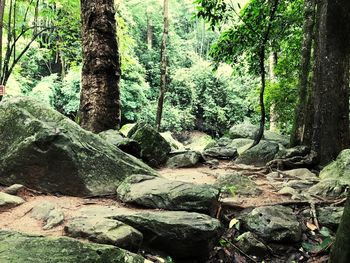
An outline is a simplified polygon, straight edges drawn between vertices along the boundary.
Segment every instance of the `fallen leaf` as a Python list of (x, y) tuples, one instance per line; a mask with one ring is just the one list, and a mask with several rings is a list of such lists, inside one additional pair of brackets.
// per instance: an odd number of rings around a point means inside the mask
[(231, 228), (236, 225), (239, 221), (238, 219), (234, 218), (230, 221), (229, 226), (229, 228)]

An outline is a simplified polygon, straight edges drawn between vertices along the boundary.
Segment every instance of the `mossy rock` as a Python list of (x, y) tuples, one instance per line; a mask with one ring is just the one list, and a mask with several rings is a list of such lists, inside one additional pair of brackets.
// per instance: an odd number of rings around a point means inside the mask
[(114, 192), (119, 183), (132, 174), (139, 174), (158, 175), (155, 171), (145, 164), (108, 143), (99, 136), (83, 129), (77, 124), (53, 109), (27, 97), (18, 97), (4, 100), (0, 103), (0, 134), (1, 138), (0, 147), (0, 183), (6, 185), (18, 183), (30, 188), (45, 192), (79, 196), (108, 194)]
[(255, 138), (257, 135), (259, 130), (259, 126), (255, 125), (252, 124), (248, 122), (243, 122), (245, 123), (238, 124), (231, 127), (229, 131), (228, 136), (232, 139), (242, 138), (255, 139)]
[(139, 144), (141, 149), (140, 154), (141, 158), (148, 164), (153, 167), (158, 167), (165, 163), (168, 159), (168, 155), (171, 151), (171, 147), (169, 143), (161, 136), (159, 132), (158, 132), (149, 125), (142, 123), (138, 123), (129, 131), (128, 136), (133, 140), (137, 141)]
[(85, 243), (66, 237), (47, 237), (34, 235), (30, 235), (0, 230), (0, 262), (7, 263), (70, 263), (139, 263), (144, 263), (145, 259), (140, 256), (119, 248), (113, 246), (90, 243)]

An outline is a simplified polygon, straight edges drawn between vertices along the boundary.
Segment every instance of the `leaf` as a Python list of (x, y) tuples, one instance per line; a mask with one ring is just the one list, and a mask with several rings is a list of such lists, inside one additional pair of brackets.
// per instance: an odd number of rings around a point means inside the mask
[(319, 231), (322, 236), (325, 237), (330, 237), (331, 235), (331, 234), (330, 230), (326, 227), (322, 227), (320, 231)]
[(317, 226), (312, 223), (308, 222), (307, 221), (306, 226), (312, 231), (314, 231), (318, 229)]
[(235, 218), (234, 218), (230, 221), (229, 225), (229, 229), (230, 228), (234, 227), (238, 222), (239, 224), (239, 220)]

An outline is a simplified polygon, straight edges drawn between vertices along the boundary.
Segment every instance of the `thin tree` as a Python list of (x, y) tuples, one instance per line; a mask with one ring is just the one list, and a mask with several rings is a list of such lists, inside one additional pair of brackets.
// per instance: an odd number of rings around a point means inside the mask
[(95, 132), (100, 132), (104, 130), (118, 128), (120, 124), (120, 111), (119, 82), (121, 73), (120, 64), (120, 59), (118, 51), (118, 44), (116, 34), (116, 30), (115, 9), (113, 0), (81, 0), (82, 35), (83, 57), (82, 80), (82, 89), (80, 101), (80, 116), (81, 126), (86, 129)]
[(160, 74), (161, 72), (160, 83), (160, 91), (158, 101), (158, 103), (156, 121), (156, 127), (159, 132), (160, 130), (162, 116), (164, 100), (167, 86), (167, 74), (168, 76), (167, 67), (167, 42), (169, 27), (168, 6), (168, 0), (164, 0), (163, 13), (163, 17), (164, 21), (163, 26), (163, 33), (161, 45), (161, 67)]

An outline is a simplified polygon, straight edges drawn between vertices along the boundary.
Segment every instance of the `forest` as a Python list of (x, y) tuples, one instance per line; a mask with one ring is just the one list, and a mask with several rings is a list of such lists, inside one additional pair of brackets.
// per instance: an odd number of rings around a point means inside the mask
[(349, 121), (350, 33), (350, 1), (341, 0), (0, 0), (0, 218), (0, 263), (148, 262), (173, 263), (317, 262), (346, 263), (350, 261), (350, 200), (347, 196), (350, 183), (350, 125)]

